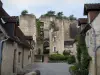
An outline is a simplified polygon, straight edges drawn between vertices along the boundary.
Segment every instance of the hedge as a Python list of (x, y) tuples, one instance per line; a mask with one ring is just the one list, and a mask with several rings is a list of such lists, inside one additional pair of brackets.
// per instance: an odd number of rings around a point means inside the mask
[(52, 54), (49, 56), (49, 60), (53, 61), (57, 61), (55, 60), (60, 61), (66, 60), (67, 62), (68, 56), (66, 56), (59, 54)]

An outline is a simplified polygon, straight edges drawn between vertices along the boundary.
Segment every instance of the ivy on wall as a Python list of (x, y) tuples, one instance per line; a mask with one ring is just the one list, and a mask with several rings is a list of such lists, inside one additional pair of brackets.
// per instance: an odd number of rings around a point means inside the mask
[(84, 70), (88, 70), (89, 65), (91, 58), (88, 53), (88, 50), (86, 46), (85, 39), (85, 35), (80, 34), (80, 35), (77, 36), (77, 41), (78, 45), (77, 46), (77, 58), (78, 62), (80, 65), (80, 69)]
[[(88, 73), (89, 69), (89, 64), (91, 60), (91, 58), (88, 53), (88, 50), (86, 46), (85, 39), (85, 35), (80, 34), (80, 36), (79, 34), (76, 38), (77, 46), (77, 64), (76, 62), (77, 66), (75, 65), (72, 67), (78, 67), (77, 71), (72, 71), (74, 72), (78, 73), (77, 72), (81, 74), (82, 75), (88, 75), (89, 71)], [(70, 69), (72, 69), (71, 67)], [(75, 73), (75, 75), (76, 75), (76, 74)]]
[(41, 28), (40, 28), (42, 24), (43, 23), (39, 21), (39, 19), (36, 20), (37, 33), (37, 39), (38, 43), (42, 43), (43, 41), (43, 35), (41, 35)]

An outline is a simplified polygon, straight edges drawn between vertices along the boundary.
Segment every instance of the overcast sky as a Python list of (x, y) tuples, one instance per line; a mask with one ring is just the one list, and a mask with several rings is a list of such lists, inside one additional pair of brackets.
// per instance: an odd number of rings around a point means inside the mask
[(25, 9), (29, 11), (29, 13), (33, 13), (33, 14), (37, 16), (35, 17), (39, 17), (41, 14), (45, 14), (47, 11), (52, 10), (58, 12), (62, 11), (66, 17), (67, 16), (68, 16), (72, 14), (76, 17), (79, 18), (79, 17), (83, 17), (83, 13), (84, 3), (100, 3), (100, 0), (1, 0), (3, 3), (3, 8), (12, 16), (16, 16), (20, 15), (21, 11)]

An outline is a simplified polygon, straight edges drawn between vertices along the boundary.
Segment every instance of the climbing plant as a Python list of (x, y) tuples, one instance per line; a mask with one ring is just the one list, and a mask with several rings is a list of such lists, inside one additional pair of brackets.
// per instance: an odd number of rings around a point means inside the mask
[(43, 34), (41, 34), (41, 28), (40, 28), (42, 24), (43, 23), (39, 21), (39, 19), (36, 20), (37, 33), (37, 39), (38, 43), (42, 43), (43, 41)]
[[(78, 61), (77, 64), (78, 64), (78, 69), (77, 72), (80, 72), (81, 73), (81, 75), (88, 75), (88, 70), (89, 70), (89, 63), (90, 63), (91, 57), (89, 56), (89, 54), (88, 54), (88, 49), (87, 50), (86, 43), (85, 43), (85, 35), (82, 35), (82, 34), (79, 35), (76, 37), (76, 42), (77, 42), (77, 60)], [(83, 72), (85, 72), (83, 73)], [(84, 73), (86, 73), (84, 74)]]

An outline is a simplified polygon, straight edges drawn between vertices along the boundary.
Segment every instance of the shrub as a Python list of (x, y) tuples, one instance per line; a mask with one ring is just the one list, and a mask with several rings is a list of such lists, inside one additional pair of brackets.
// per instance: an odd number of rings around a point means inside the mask
[(71, 74), (72, 75), (76, 75), (77, 70), (78, 72), (78, 67), (75, 65), (69, 67), (69, 71)]
[(24, 15), (28, 13), (28, 11), (27, 10), (23, 10), (21, 13), (21, 15)]
[(64, 50), (63, 53), (63, 55), (70, 55), (70, 51), (68, 51)]
[(70, 66), (70, 68), (69, 69), (73, 71), (78, 70), (78, 67), (74, 65), (75, 66)]
[(65, 58), (66, 62), (67, 61), (69, 56), (66, 55)]
[(67, 62), (68, 60), (68, 64), (72, 64), (76, 62), (75, 60), (75, 56), (73, 55), (71, 55), (69, 56)]
[(69, 57), (59, 54), (51, 54), (49, 57), (50, 60), (59, 61), (67, 60), (68, 58)]
[(71, 74), (72, 75), (88, 75), (88, 70), (87, 69), (83, 70), (79, 69), (80, 64), (79, 66), (78, 64), (70, 67), (69, 66), (69, 71)]

